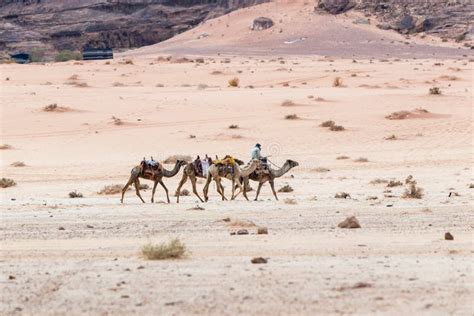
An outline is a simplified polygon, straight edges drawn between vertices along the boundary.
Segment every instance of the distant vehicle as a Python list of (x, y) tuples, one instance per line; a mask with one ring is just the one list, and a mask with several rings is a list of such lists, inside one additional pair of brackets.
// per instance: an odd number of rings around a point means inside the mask
[(31, 62), (31, 58), (30, 54), (22, 52), (14, 54), (10, 54), (10, 56), (16, 63), (23, 64)]
[(85, 48), (82, 53), (83, 59), (84, 60), (94, 60), (109, 59), (113, 59), (113, 52), (111, 48)]

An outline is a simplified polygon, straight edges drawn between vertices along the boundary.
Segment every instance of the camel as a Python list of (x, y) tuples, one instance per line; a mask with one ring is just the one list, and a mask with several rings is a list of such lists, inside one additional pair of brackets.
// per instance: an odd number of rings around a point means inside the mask
[[(258, 160), (254, 159), (245, 167), (241, 169), (236, 162), (232, 165), (234, 172), (232, 173), (225, 169), (227, 168), (221, 168), (214, 164), (209, 167), (208, 174), (205, 186), (203, 192), (206, 203), (208, 200), (208, 188), (211, 181), (214, 180), (217, 186), (217, 191), (221, 196), (223, 200), (227, 200), (224, 195), (224, 189), (221, 183), (221, 178), (226, 178), (232, 181), (232, 195), (231, 200), (234, 200), (242, 191), (244, 196), (248, 200), (246, 193), (243, 189), (241, 179), (247, 177), (254, 171), (255, 171), (260, 162)], [(239, 188), (239, 191), (236, 195), (235, 193), (236, 184)]]
[[(194, 163), (188, 163), (184, 168), (182, 177), (179, 183), (175, 194), (177, 197), (177, 203), (179, 203), (179, 199), (182, 186), (185, 184), (189, 176), (192, 185), (193, 193), (198, 197), (201, 202), (204, 202), (202, 198), (199, 195), (196, 189), (196, 184), (198, 176), (200, 178), (206, 179), (206, 176), (202, 174), (202, 169), (200, 170), (199, 171)], [(235, 162), (241, 166), (244, 162), (238, 159), (234, 158)]]
[(248, 177), (242, 177), (241, 182), (245, 183), (244, 184), (244, 197), (246, 194), (246, 190), (248, 186), (249, 179), (254, 181), (259, 182), (256, 194), (255, 201), (257, 201), (261, 188), (265, 182), (269, 181), (274, 196), (277, 201), (278, 199), (274, 186), (274, 179), (280, 177), (286, 173), (293, 168), (299, 165), (298, 162), (291, 160), (287, 160), (281, 168), (276, 170), (271, 168), (268, 169), (268, 174), (262, 171), (258, 171), (250, 173)]
[(164, 184), (162, 180), (163, 177), (169, 178), (175, 176), (179, 171), (182, 166), (186, 165), (186, 161), (177, 160), (175, 165), (172, 170), (165, 170), (162, 164), (158, 163), (158, 169), (152, 174), (143, 172), (143, 167), (140, 165), (134, 167), (131, 171), (131, 175), (126, 185), (123, 187), (122, 192), (121, 203), (123, 203), (124, 194), (130, 185), (134, 183), (137, 195), (144, 204), (145, 202), (141, 196), (139, 190), (140, 183), (139, 178), (141, 178), (155, 182), (152, 191), (151, 203), (155, 202), (154, 201), (154, 196), (156, 188), (158, 183), (163, 187), (166, 193), (167, 198), (167, 202), (170, 203), (170, 201), (167, 187)]

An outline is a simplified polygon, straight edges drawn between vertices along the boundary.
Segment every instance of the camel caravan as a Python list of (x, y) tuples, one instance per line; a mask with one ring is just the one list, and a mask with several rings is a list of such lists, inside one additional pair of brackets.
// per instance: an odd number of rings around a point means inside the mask
[[(250, 189), (249, 180), (251, 180), (259, 183), (254, 201), (257, 201), (259, 194), (264, 183), (269, 182), (271, 189), (276, 200), (279, 200), (274, 185), (275, 178), (281, 177), (293, 168), (298, 166), (298, 162), (291, 160), (286, 160), (282, 167), (275, 169), (269, 166), (267, 157), (261, 157), (261, 145), (257, 143), (252, 152), (251, 160), (245, 166), (243, 161), (228, 155), (221, 159), (216, 158), (214, 161), (206, 155), (202, 160), (198, 155), (194, 161), (188, 162), (181, 160), (177, 160), (172, 170), (165, 169), (163, 165), (152, 158), (149, 160), (143, 159), (140, 164), (134, 167), (131, 171), (130, 178), (122, 190), (121, 203), (123, 203), (124, 195), (130, 186), (134, 184), (137, 195), (144, 204), (145, 202), (140, 193), (140, 179), (150, 180), (154, 182), (152, 193), (151, 202), (154, 203), (154, 197), (157, 185), (160, 184), (163, 188), (166, 194), (167, 202), (170, 203), (169, 192), (163, 181), (163, 178), (172, 178), (184, 167), (183, 174), (176, 190), (177, 203), (179, 203), (181, 189), (189, 177), (193, 193), (198, 197), (201, 202), (207, 202), (209, 186), (212, 181), (215, 181), (217, 190), (223, 201), (227, 199), (224, 194), (224, 187), (220, 181), (224, 178), (231, 180), (232, 186), (231, 200), (234, 200), (241, 192), (248, 201), (247, 193)], [(196, 183), (198, 178), (206, 179), (203, 191), (204, 200), (198, 193)]]

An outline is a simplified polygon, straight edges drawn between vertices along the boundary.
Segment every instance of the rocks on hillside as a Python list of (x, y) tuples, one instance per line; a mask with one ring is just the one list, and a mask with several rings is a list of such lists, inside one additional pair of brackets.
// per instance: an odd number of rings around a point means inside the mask
[(318, 0), (317, 7), (326, 11), (332, 14), (339, 14), (344, 12), (352, 8), (355, 4), (349, 0)]
[(255, 19), (254, 20), (251, 29), (251, 30), (258, 31), (264, 30), (272, 27), (274, 24), (273, 20), (269, 19), (271, 18), (263, 17), (259, 17)]

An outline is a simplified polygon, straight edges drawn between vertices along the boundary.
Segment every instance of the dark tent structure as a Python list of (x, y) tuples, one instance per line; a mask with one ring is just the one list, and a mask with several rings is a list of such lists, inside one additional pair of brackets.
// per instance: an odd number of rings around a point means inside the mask
[(111, 48), (85, 48), (82, 53), (83, 59), (84, 60), (94, 60), (109, 59), (113, 59), (113, 52)]
[(11, 58), (17, 63), (22, 64), (28, 63), (31, 61), (31, 57), (30, 54), (22, 52), (14, 54), (10, 54)]

